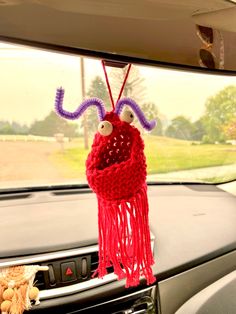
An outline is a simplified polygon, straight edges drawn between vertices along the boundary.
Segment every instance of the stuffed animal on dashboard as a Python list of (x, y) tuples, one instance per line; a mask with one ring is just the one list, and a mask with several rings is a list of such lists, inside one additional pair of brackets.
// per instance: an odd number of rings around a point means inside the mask
[[(126, 287), (134, 286), (138, 285), (142, 276), (146, 278), (148, 285), (156, 281), (151, 268), (154, 262), (152, 251), (148, 218), (148, 213), (149, 209), (147, 196), (146, 173), (146, 161), (144, 153), (144, 143), (140, 135), (139, 130), (132, 125), (135, 113), (144, 129), (151, 130), (156, 126), (155, 120), (148, 122), (144, 114), (135, 101), (131, 99), (127, 98), (120, 99), (112, 111), (106, 112), (102, 100), (95, 98), (89, 99), (82, 102), (75, 112), (69, 112), (63, 109), (64, 90), (60, 87), (56, 92), (55, 108), (58, 115), (64, 118), (72, 120), (77, 119), (83, 114), (88, 107), (93, 106), (97, 107), (99, 120), (98, 131), (95, 135), (91, 151), (88, 156), (86, 163), (86, 172), (88, 183), (97, 196), (98, 203), (99, 249), (99, 265), (95, 275), (102, 277), (107, 274), (106, 268), (113, 266), (115, 273), (119, 279), (126, 278)], [(123, 110), (124, 106), (129, 106), (132, 110)]]

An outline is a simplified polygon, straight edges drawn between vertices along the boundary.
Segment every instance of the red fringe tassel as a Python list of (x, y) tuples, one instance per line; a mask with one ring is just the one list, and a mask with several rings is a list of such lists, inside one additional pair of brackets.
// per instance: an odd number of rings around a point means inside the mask
[(148, 204), (146, 186), (144, 186), (135, 196), (127, 200), (117, 201), (110, 201), (98, 198), (99, 237), (99, 266), (93, 276), (99, 275), (97, 276), (100, 278), (107, 274), (107, 267), (113, 266), (114, 272), (118, 277), (118, 279), (126, 278), (126, 288), (132, 286), (136, 286), (139, 284), (141, 275), (145, 277), (148, 285), (154, 283), (156, 279), (153, 275), (151, 267), (154, 263), (154, 261), (151, 246), (150, 233), (148, 219)]

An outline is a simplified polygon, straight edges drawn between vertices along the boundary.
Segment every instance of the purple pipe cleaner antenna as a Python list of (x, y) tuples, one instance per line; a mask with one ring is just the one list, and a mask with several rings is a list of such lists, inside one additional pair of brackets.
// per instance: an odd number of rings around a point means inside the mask
[(70, 120), (74, 120), (79, 118), (88, 108), (88, 107), (93, 106), (93, 105), (97, 107), (99, 120), (102, 121), (104, 118), (106, 113), (105, 111), (105, 107), (103, 101), (97, 98), (93, 98), (86, 100), (84, 100), (78, 108), (73, 112), (69, 112), (63, 109), (63, 102), (65, 90), (61, 87), (57, 89), (55, 101), (55, 109), (58, 115), (62, 117)]
[(117, 102), (115, 109), (115, 113), (119, 115), (120, 115), (124, 106), (127, 105), (131, 107), (131, 108), (137, 116), (140, 122), (144, 129), (151, 131), (156, 125), (156, 121), (154, 120), (148, 121), (145, 117), (144, 113), (143, 112), (135, 101), (129, 98), (123, 98)]

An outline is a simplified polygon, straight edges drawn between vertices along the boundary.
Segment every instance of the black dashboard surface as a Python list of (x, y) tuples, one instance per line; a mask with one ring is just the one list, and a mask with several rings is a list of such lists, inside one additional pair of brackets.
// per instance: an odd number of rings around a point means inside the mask
[[(167, 271), (169, 275), (196, 265), (236, 249), (236, 198), (212, 185), (157, 185), (148, 187), (150, 211), (149, 217), (151, 229), (155, 237), (155, 248), (154, 252), (156, 263), (154, 267), (154, 273), (160, 278), (164, 278)], [(11, 200), (11, 195), (0, 197), (0, 211), (2, 219), (0, 221), (0, 262), (26, 255), (36, 254), (81, 247), (97, 243), (97, 204), (95, 195), (91, 193), (82, 193), (73, 189), (72, 193), (47, 191), (15, 196)]]

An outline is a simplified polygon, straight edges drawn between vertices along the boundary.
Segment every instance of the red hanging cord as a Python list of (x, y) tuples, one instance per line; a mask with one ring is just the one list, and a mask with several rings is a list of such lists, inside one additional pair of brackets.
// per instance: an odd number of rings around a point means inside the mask
[(102, 64), (105, 76), (106, 82), (108, 89), (111, 102), (112, 106), (113, 111), (115, 109), (114, 102), (110, 86), (107, 74), (105, 65), (105, 61), (103, 60), (102, 59)]
[(122, 95), (126, 82), (128, 78), (129, 73), (131, 68), (131, 64), (129, 64), (125, 77), (120, 91), (118, 98), (116, 103), (119, 101)]
[[(115, 108), (114, 100), (113, 98), (111, 89), (107, 73), (106, 69), (105, 62), (106, 61), (102, 60), (102, 64), (105, 76), (106, 82), (108, 89), (109, 94), (112, 106), (113, 111)], [(129, 64), (124, 80), (121, 88), (120, 91), (118, 98), (116, 102), (117, 103), (120, 99), (122, 95), (126, 82), (128, 78), (129, 73), (131, 68), (131, 64)]]

